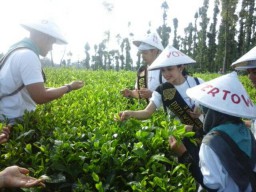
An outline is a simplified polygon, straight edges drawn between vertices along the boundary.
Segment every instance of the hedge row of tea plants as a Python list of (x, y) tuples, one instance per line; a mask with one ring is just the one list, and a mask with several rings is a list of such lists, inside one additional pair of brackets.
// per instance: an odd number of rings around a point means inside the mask
[[(116, 122), (114, 119), (118, 112), (127, 109), (142, 109), (146, 106), (145, 102), (134, 99), (127, 99), (121, 96), (120, 90), (126, 87), (134, 87), (135, 72), (119, 71), (92, 71), (67, 68), (45, 68), (47, 79), (46, 86), (51, 87), (57, 87), (79, 79), (85, 82), (84, 88), (68, 93), (61, 98), (50, 103), (38, 106), (36, 112), (26, 113), (24, 121), (14, 127), (9, 141), (1, 146), (1, 152), (0, 164), (2, 168), (15, 164), (30, 169), (30, 176), (39, 177), (46, 174), (50, 178), (46, 183), (46, 188), (16, 189), (7, 189), (3, 191), (43, 191), (47, 192), (68, 191), (86, 192), (97, 191), (125, 192), (132, 191), (141, 192), (176, 191), (195, 191), (195, 182), (184, 165), (178, 164), (175, 156), (170, 150), (168, 144), (168, 137), (173, 134), (178, 138), (189, 137), (194, 133), (185, 133), (184, 127), (175, 120), (167, 121), (163, 111), (159, 110), (149, 119), (142, 121), (131, 119), (124, 122)], [(195, 74), (206, 81), (217, 76), (217, 74)]]

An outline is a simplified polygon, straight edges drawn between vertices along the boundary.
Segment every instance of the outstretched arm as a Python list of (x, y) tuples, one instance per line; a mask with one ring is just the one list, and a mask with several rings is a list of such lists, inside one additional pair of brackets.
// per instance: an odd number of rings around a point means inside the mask
[(120, 121), (122, 121), (126, 120), (130, 118), (135, 118), (141, 120), (148, 119), (153, 114), (156, 109), (156, 108), (155, 104), (151, 101), (150, 102), (144, 110), (133, 111), (127, 110), (128, 111), (123, 111), (119, 113)]
[(37, 104), (41, 104), (49, 102), (62, 96), (66, 93), (73, 90), (77, 90), (83, 87), (84, 86), (84, 82), (82, 81), (75, 81), (71, 83), (58, 88), (45, 88), (44, 83), (36, 83), (28, 85), (26, 87), (31, 97)]
[(125, 89), (121, 91), (121, 94), (125, 97), (130, 98), (128, 97), (134, 98), (147, 99), (151, 98), (152, 94), (152, 91), (146, 88), (144, 88), (140, 90), (136, 89), (133, 90)]

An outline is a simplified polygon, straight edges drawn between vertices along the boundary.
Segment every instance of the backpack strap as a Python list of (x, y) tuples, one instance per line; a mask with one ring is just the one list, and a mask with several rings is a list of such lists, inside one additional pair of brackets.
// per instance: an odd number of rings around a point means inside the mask
[(204, 143), (208, 145), (214, 151), (229, 174), (241, 190), (244, 191), (247, 187), (249, 182), (250, 184), (251, 182), (251, 186), (254, 192), (255, 190), (256, 192), (256, 181), (255, 174), (253, 171), (253, 169), (255, 165), (255, 140), (252, 134), (251, 133), (252, 149), (252, 158), (249, 158), (226, 133), (222, 131), (218, 130), (219, 131), (213, 131), (204, 137), (203, 142)]
[[(32, 51), (39, 57), (39, 51), (37, 47), (30, 39), (26, 38), (11, 46), (11, 47), (7, 53), (0, 59), (0, 71), (3, 66), (4, 66), (5, 62), (10, 55), (15, 51), (19, 49), (30, 49)], [(25, 85), (23, 83), (22, 85), (12, 92), (8, 94), (5, 94), (0, 97), (0, 100), (5, 97), (14, 95), (24, 88)], [(42, 75), (45, 83), (46, 79), (45, 75), (42, 68)]]
[(196, 77), (194, 77), (194, 79), (197, 85), (201, 84), (200, 83), (198, 78)]
[(16, 94), (24, 88), (26, 86), (23, 84), (15, 90), (9, 94), (5, 94), (0, 97), (0, 100), (5, 97), (15, 95)]
[[(147, 65), (143, 65), (141, 66), (140, 66), (137, 72), (137, 87), (140, 91), (141, 88), (148, 88), (148, 85), (147, 80), (148, 76)], [(149, 103), (149, 99), (146, 99), (146, 102)], [(140, 95), (139, 96), (140, 98)]]
[(18, 48), (12, 49), (5, 54), (0, 60), (0, 70), (1, 70), (5, 63), (5, 62), (7, 59), (11, 54), (12, 53), (16, 50), (21, 49), (26, 47), (16, 47)]
[[(25, 47), (18, 47), (9, 51), (1, 58), (0, 63), (0, 71), (4, 65), (6, 61), (9, 57), (11, 54), (12, 53), (17, 50), (20, 49), (27, 48)], [(5, 94), (0, 97), (0, 100), (5, 97), (14, 95), (24, 88), (25, 85), (23, 83), (22, 85), (12, 92), (8, 94)]]
[(159, 84), (162, 84), (163, 83), (162, 78), (162, 73), (160, 69), (159, 72)]

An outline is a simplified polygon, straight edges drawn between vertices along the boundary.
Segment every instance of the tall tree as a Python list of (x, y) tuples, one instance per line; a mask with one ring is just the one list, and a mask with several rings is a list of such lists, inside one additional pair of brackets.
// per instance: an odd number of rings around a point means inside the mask
[(192, 51), (193, 43), (193, 34), (194, 28), (192, 24), (193, 23), (189, 23), (188, 27), (184, 29), (185, 33), (186, 41), (185, 53), (189, 55), (190, 56), (192, 56), (193, 52), (192, 54), (193, 49)]
[(235, 57), (237, 58), (240, 56), (238, 55), (242, 55), (246, 52), (245, 47), (245, 32), (244, 30), (245, 26), (246, 12), (245, 8), (246, 6), (246, 2), (247, 1), (243, 0), (241, 7), (241, 9), (239, 13), (239, 26), (238, 43), (237, 54), (239, 54)]
[(252, 36), (252, 31), (253, 29), (251, 28), (256, 26), (254, 22), (254, 26), (253, 25), (253, 18), (254, 16), (254, 21), (255, 19), (254, 15), (253, 15), (255, 10), (256, 10), (255, 5), (255, 0), (247, 0), (248, 2), (247, 11), (248, 9), (248, 18), (246, 20), (246, 43), (245, 47), (246, 45), (246, 50), (248, 50), (253, 46), (255, 45), (253, 44), (251, 44)]
[(193, 43), (193, 56), (192, 54), (193, 58), (197, 58), (195, 57), (197, 52), (196, 49), (197, 51), (198, 36), (197, 22), (199, 15), (198, 17), (198, 12), (196, 12), (194, 16), (195, 21), (194, 22), (194, 28)]
[(178, 49), (179, 49), (179, 42), (177, 36), (178, 23), (178, 19), (176, 18), (174, 18), (173, 21), (174, 31), (173, 46)]
[(215, 66), (215, 60), (217, 45), (216, 46), (217, 28), (217, 20), (219, 12), (220, 12), (219, 7), (219, 0), (215, 0), (214, 5), (213, 17), (213, 21), (210, 26), (210, 29), (207, 35), (209, 41), (208, 46), (208, 54), (209, 71), (212, 72), (217, 71), (220, 67), (219, 65)]
[(130, 42), (128, 38), (124, 38), (121, 44), (121, 68), (127, 70), (131, 70), (132, 68), (132, 63), (133, 63), (130, 52), (131, 48), (130, 46)]
[(85, 44), (84, 50), (85, 49), (86, 58), (85, 59), (83, 64), (85, 68), (89, 69), (90, 67), (90, 56), (89, 52), (90, 50), (90, 46), (88, 42)]
[(252, 14), (254, 14), (255, 6), (255, 1), (249, 0), (243, 0), (242, 2), (241, 9), (239, 13), (239, 27), (238, 44), (238, 53), (237, 57), (239, 57), (249, 50), (253, 45), (254, 47), (253, 36), (253, 32), (255, 28), (255, 16)]
[(162, 3), (161, 7), (163, 10), (163, 22), (162, 26), (161, 26), (157, 29), (157, 33), (158, 31), (160, 38), (161, 36), (163, 46), (165, 47), (169, 44), (169, 40), (171, 29), (167, 24), (167, 12), (169, 8), (169, 7), (166, 0)]
[[(237, 2), (237, 0), (222, 0), (222, 9), (221, 14), (222, 18), (220, 26), (219, 41), (218, 49), (217, 53), (218, 61), (221, 63), (223, 63), (223, 70), (225, 74), (227, 68), (229, 64), (233, 62), (236, 54), (237, 46), (237, 42), (235, 41), (236, 33), (236, 23), (238, 19), (237, 15), (235, 14)], [(223, 58), (222, 62), (221, 62), (221, 58)]]
[(206, 56), (207, 50), (206, 42), (207, 32), (207, 27), (209, 22), (209, 18), (207, 17), (207, 13), (209, 5), (209, 0), (204, 0), (203, 6), (199, 9), (199, 17), (201, 18), (201, 22), (199, 24), (201, 28), (201, 29), (198, 33), (198, 44), (197, 51), (196, 60), (199, 64), (201, 70), (205, 70), (206, 69), (208, 64), (207, 61), (207, 54)]

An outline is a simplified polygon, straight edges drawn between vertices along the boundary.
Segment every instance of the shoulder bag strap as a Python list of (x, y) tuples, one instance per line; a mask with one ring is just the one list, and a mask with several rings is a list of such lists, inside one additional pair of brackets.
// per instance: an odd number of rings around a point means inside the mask
[[(148, 88), (147, 77), (148, 79), (147, 65), (143, 65), (138, 69), (137, 74), (137, 87), (140, 91), (141, 88)], [(149, 103), (149, 99), (146, 99), (146, 102)], [(141, 99), (140, 96), (139, 94), (139, 99)], [(144, 75), (141, 74), (145, 73), (144, 74)]]
[(5, 97), (14, 95), (23, 89), (25, 86), (23, 83), (22, 85), (15, 90), (9, 94), (5, 94), (0, 97), (0, 100)]
[(162, 73), (160, 69), (159, 70), (159, 83), (162, 84), (163, 83), (162, 78)]
[[(13, 49), (5, 54), (1, 59), (0, 62), (0, 70), (1, 70), (5, 63), (5, 62), (7, 59), (11, 54), (13, 52), (18, 49), (24, 48), (26, 47), (18, 47), (14, 49)], [(24, 88), (24, 84), (22, 84), (22, 85), (12, 92), (8, 94), (5, 94), (0, 97), (0, 100), (5, 97), (14, 95)]]
[[(235, 155), (239, 163), (244, 166), (244, 167), (247, 171), (251, 185), (252, 189), (256, 192), (256, 183), (255, 172), (254, 174), (253, 169), (250, 162), (251, 161), (250, 159), (237, 145), (227, 134), (222, 131), (218, 131), (213, 131), (227, 142), (226, 143), (230, 145), (232, 151)], [(252, 146), (254, 146), (254, 140), (250, 140), (252, 141)], [(252, 149), (253, 151), (253, 148)]]
[(194, 77), (196, 84), (199, 85), (200, 83), (198, 78), (196, 77)]

